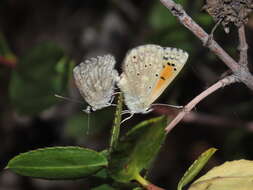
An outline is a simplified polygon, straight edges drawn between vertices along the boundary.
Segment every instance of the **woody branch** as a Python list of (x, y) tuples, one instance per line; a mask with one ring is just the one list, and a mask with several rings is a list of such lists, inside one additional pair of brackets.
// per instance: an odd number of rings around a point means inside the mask
[[(184, 10), (181, 5), (177, 4), (172, 0), (160, 0), (162, 4), (170, 10), (172, 14), (178, 18), (181, 23), (203, 42), (203, 44), (207, 44), (207, 47), (223, 61), (233, 72), (240, 82), (242, 82), (246, 85), (252, 90), (253, 90), (253, 77), (249, 71), (247, 65), (245, 64), (239, 64), (225, 51), (224, 50), (214, 39), (210, 39), (208, 34), (187, 14)], [(242, 39), (240, 49), (243, 50), (241, 54), (241, 55), (244, 54), (244, 56), (241, 56), (243, 60), (246, 56), (245, 55), (247, 51), (247, 46), (242, 42), (246, 42), (246, 40), (244, 40), (242, 35), (241, 34)], [(244, 33), (244, 27), (239, 28), (239, 33)]]
[(177, 4), (172, 0), (160, 0), (162, 4), (170, 10), (172, 14), (178, 18), (180, 22), (202, 41), (202, 43), (207, 45), (207, 47), (223, 61), (232, 71), (233, 75), (227, 77), (219, 81), (197, 96), (185, 106), (185, 109), (178, 114), (170, 124), (165, 128), (168, 133), (176, 124), (180, 122), (187, 113), (191, 110), (202, 100), (206, 97), (220, 88), (238, 81), (242, 82), (246, 85), (253, 91), (253, 77), (249, 71), (247, 65), (247, 51), (248, 47), (246, 41), (245, 33), (245, 29), (243, 25), (238, 29), (239, 38), (240, 44), (239, 43), (240, 57), (239, 62), (237, 62), (229, 55), (227, 53), (213, 38), (209, 38), (209, 35), (190, 17), (187, 14), (184, 10), (181, 5)]
[(248, 63), (248, 59), (247, 54), (248, 46), (246, 40), (245, 29), (244, 25), (242, 25), (238, 28), (239, 40), (239, 48), (238, 48), (240, 52), (240, 57), (239, 64), (244, 65), (242, 64), (247, 65)]

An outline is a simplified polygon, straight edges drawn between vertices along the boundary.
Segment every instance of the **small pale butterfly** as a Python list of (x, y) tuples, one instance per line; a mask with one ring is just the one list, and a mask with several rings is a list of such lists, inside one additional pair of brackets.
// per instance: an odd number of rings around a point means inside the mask
[(150, 106), (162, 93), (178, 74), (181, 70), (185, 64), (188, 58), (188, 53), (180, 49), (167, 47), (163, 47), (156, 45), (148, 44), (150, 45), (144, 45), (134, 48), (128, 52), (123, 62), (123, 73), (121, 74), (119, 82), (117, 84), (120, 89), (123, 93), (125, 102), (128, 108), (130, 113), (146, 113), (150, 111)]
[[(93, 111), (104, 108), (105, 107), (110, 106), (113, 99), (114, 88), (115, 84), (119, 77), (117, 72), (114, 68), (116, 62), (114, 56), (107, 54), (109, 55), (99, 56), (86, 60), (78, 65), (73, 69), (73, 74), (75, 81), (75, 83), (80, 93), (85, 100), (91, 107)], [(89, 112), (89, 107), (85, 110)]]

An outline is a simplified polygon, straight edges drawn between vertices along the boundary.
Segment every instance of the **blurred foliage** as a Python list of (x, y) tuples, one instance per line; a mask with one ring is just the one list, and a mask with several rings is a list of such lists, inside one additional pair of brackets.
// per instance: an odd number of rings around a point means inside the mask
[[(102, 110), (98, 110), (89, 114), (82, 112), (73, 115), (67, 118), (66, 127), (64, 128), (64, 132), (66, 137), (75, 139), (76, 140), (78, 144), (82, 144), (88, 140), (84, 137), (89, 137), (90, 134), (95, 134), (100, 133), (104, 130), (104, 126), (110, 124), (113, 119), (113, 108), (106, 108)], [(104, 122), (101, 126), (101, 120)], [(97, 119), (98, 118), (99, 118), (101, 119)]]
[(98, 187), (90, 189), (92, 190), (116, 190), (108, 185), (104, 185), (106, 184), (100, 186)]
[(11, 50), (8, 44), (8, 43), (2, 33), (0, 33), (0, 56), (4, 57), (5, 58), (10, 61), (15, 62), (16, 62), (16, 57)]
[(73, 68), (73, 64), (69, 58), (65, 56), (63, 50), (54, 44), (50, 43), (44, 43), (35, 47), (31, 50), (24, 56), (19, 58), (19, 62), (16, 69), (13, 72), (10, 84), (10, 99), (12, 104), (19, 114), (24, 114), (35, 115), (48, 108), (55, 104), (57, 102), (57, 98), (53, 94), (63, 94), (66, 90), (69, 78)]

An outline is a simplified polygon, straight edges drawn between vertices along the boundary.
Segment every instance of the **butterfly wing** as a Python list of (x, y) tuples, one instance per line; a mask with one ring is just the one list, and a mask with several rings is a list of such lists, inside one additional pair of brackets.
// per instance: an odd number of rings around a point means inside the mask
[(109, 55), (99, 56), (95, 58), (92, 58), (76, 66), (73, 70), (73, 74), (75, 81), (75, 83), (80, 93), (87, 103), (91, 106), (94, 111), (110, 105), (110, 103), (114, 91), (114, 87), (115, 83), (118, 78), (118, 72), (114, 68), (116, 62), (113, 56)]
[(124, 95), (125, 102), (127, 106), (131, 112), (136, 113), (140, 112), (143, 113), (147, 111), (150, 105), (147, 99), (159, 78), (160, 72), (163, 67), (163, 63), (160, 61), (163, 56), (163, 48), (159, 46), (155, 45), (142, 45), (144, 46), (139, 46), (129, 51), (126, 56), (123, 63), (123, 73), (121, 74), (121, 78), (118, 84), (119, 88), (120, 88)]
[(164, 49), (163, 56), (161, 61), (163, 66), (163, 68), (160, 72), (159, 77), (154, 86), (150, 94), (146, 104), (152, 104), (162, 93), (167, 87), (174, 79), (182, 69), (186, 62), (188, 58), (188, 53), (180, 49), (167, 47), (165, 48)]

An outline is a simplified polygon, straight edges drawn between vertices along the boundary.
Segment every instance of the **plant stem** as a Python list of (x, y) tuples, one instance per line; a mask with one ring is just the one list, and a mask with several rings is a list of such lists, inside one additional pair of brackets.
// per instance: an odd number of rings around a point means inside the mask
[(123, 100), (123, 96), (122, 93), (119, 93), (118, 98), (116, 110), (115, 114), (114, 121), (112, 128), (111, 135), (109, 151), (110, 153), (115, 149), (117, 145), (120, 132), (120, 128), (122, 113)]
[(246, 40), (245, 29), (244, 25), (243, 25), (239, 27), (238, 30), (239, 39), (240, 45), (239, 43), (239, 48), (238, 48), (240, 52), (240, 55), (239, 64), (243, 65), (241, 64), (243, 64), (247, 65), (248, 63), (248, 58), (247, 54), (248, 46)]
[(198, 103), (209, 95), (211, 94), (222, 87), (224, 87), (230, 84), (234, 83), (238, 81), (237, 79), (238, 78), (233, 75), (232, 75), (224, 78), (217, 82), (213, 85), (201, 93), (189, 102), (184, 108), (169, 124), (166, 128), (166, 132), (168, 132), (172, 130), (183, 118), (186, 114), (190, 112)]
[[(239, 64), (225, 51), (224, 50), (213, 38), (208, 41), (210, 42), (206, 43), (209, 38), (209, 36), (191, 17), (187, 14), (180, 4), (176, 4), (173, 0), (160, 0), (162, 4), (170, 10), (173, 15), (177, 17), (182, 24), (187, 28), (197, 37), (204, 43), (202, 44), (207, 44), (207, 47), (215, 54), (231, 69), (238, 79), (246, 85), (252, 90), (253, 90), (253, 78), (246, 65), (242, 66), (242, 64)], [(239, 29), (242, 34), (244, 30), (244, 29), (244, 27)]]
[(144, 187), (146, 188), (150, 183), (150, 182), (145, 179), (138, 173), (135, 177), (135, 180), (139, 183)]

